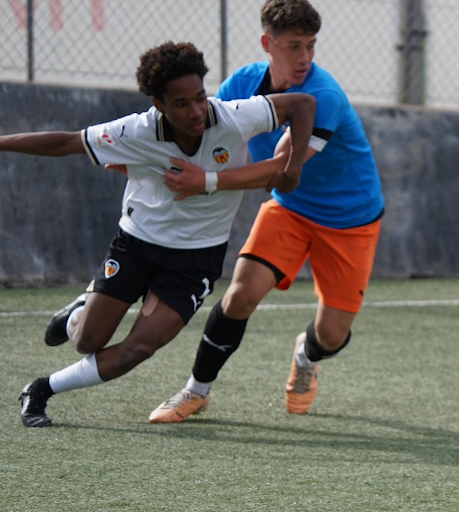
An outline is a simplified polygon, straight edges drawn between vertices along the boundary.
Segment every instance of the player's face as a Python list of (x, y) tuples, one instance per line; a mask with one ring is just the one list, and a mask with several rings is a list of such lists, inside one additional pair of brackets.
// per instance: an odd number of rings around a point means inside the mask
[(299, 85), (304, 81), (314, 57), (316, 39), (316, 35), (311, 35), (299, 34), (294, 31), (288, 31), (276, 36), (266, 33), (263, 34), (261, 40), (263, 48), (269, 54), (270, 70), (273, 90), (284, 90), (294, 85)]
[(167, 90), (162, 100), (163, 101), (155, 100), (155, 105), (166, 117), (174, 129), (174, 135), (180, 139), (193, 139), (201, 137), (205, 130), (207, 115), (207, 98), (202, 79), (196, 74), (182, 76), (167, 83)]

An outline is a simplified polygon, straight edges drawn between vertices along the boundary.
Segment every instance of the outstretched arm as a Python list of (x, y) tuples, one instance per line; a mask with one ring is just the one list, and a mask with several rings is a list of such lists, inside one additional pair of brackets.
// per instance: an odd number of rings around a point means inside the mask
[(81, 131), (73, 132), (55, 131), (57, 132), (46, 132), (24, 133), (0, 136), (0, 151), (18, 152), (42, 156), (63, 156), (78, 153), (85, 153), (85, 149), (81, 137)]

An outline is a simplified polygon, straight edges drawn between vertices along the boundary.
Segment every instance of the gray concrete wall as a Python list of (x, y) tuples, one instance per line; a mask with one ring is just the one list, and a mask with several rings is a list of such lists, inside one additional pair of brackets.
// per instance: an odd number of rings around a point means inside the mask
[(433, 277), (459, 276), (459, 257), (458, 253), (459, 231), (459, 112), (443, 112), (410, 107), (404, 108), (366, 108), (357, 108), (374, 151), (380, 173), (386, 205), (386, 214), (383, 219), (381, 236), (375, 261), (373, 276), (382, 278)]
[[(89, 280), (103, 258), (109, 242), (117, 228), (125, 178), (91, 165), (85, 154), (60, 158), (49, 158), (3, 152), (0, 156), (0, 286), (49, 285), (79, 283)], [(365, 106), (357, 108), (373, 147), (379, 168), (386, 201), (386, 212), (372, 277), (384, 278), (388, 277), (443, 276), (459, 275), (459, 259), (456, 255), (459, 228), (459, 114), (408, 108), (377, 108)], [(150, 100), (134, 92), (6, 83), (0, 83), (0, 134), (48, 130), (78, 130), (86, 126), (149, 108)], [(264, 191), (247, 191), (234, 224), (223, 276), (230, 277), (237, 253), (247, 234), (261, 201), (268, 197)], [(307, 264), (300, 273), (301, 277), (311, 277)]]
[[(102, 168), (93, 166), (86, 155), (74, 155), (61, 158), (38, 157), (13, 153), (0, 153), (0, 285), (7, 286), (75, 283), (88, 280), (103, 259), (109, 243), (117, 227), (125, 178)], [(110, 120), (135, 111), (144, 111), (152, 102), (141, 94), (110, 90), (76, 89), (0, 82), (0, 130), (2, 134), (30, 131), (59, 130), (79, 130), (88, 125)]]

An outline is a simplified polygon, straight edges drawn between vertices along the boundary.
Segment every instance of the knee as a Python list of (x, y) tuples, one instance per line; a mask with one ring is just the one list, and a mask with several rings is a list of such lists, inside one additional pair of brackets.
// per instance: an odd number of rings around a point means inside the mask
[(222, 301), (222, 306), (224, 314), (229, 317), (235, 319), (244, 319), (249, 317), (257, 307), (259, 300), (251, 294), (249, 289), (247, 289), (242, 286), (234, 286), (232, 285), (226, 293)]
[(102, 341), (96, 332), (76, 332), (71, 339), (71, 341), (78, 353), (83, 354), (90, 354), (95, 352), (101, 349), (108, 341)]
[(349, 330), (344, 330), (332, 325), (322, 325), (318, 324), (320, 325), (316, 325), (316, 334), (318, 341), (323, 348), (328, 351), (331, 352), (337, 351), (344, 343), (347, 339), (349, 335)]
[(88, 323), (80, 322), (70, 338), (72, 343), (77, 351), (82, 354), (91, 354), (105, 347), (110, 340), (112, 336), (111, 330), (102, 328), (103, 326), (97, 326), (89, 325)]
[(151, 343), (141, 342), (137, 342), (133, 348), (129, 349), (129, 353), (130, 353), (133, 360), (138, 364), (148, 359), (154, 355), (158, 348), (160, 348), (160, 345)]

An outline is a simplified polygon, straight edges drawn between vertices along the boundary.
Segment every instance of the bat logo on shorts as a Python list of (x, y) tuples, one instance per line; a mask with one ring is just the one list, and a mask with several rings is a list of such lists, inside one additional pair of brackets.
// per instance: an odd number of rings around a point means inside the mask
[(197, 299), (195, 294), (191, 294), (191, 298), (194, 305), (194, 311), (195, 313), (202, 304), (204, 299), (204, 298), (212, 292), (211, 288), (210, 287), (210, 282), (208, 278), (204, 278), (200, 281), (204, 284), (204, 288), (205, 288), (203, 292), (199, 297), (200, 300)]
[(218, 147), (213, 150), (213, 156), (214, 160), (218, 163), (223, 164), (227, 162), (229, 158), (229, 150), (223, 147)]
[(120, 268), (119, 264), (116, 260), (110, 259), (106, 261), (105, 266), (105, 278), (110, 278), (115, 276), (118, 272)]

